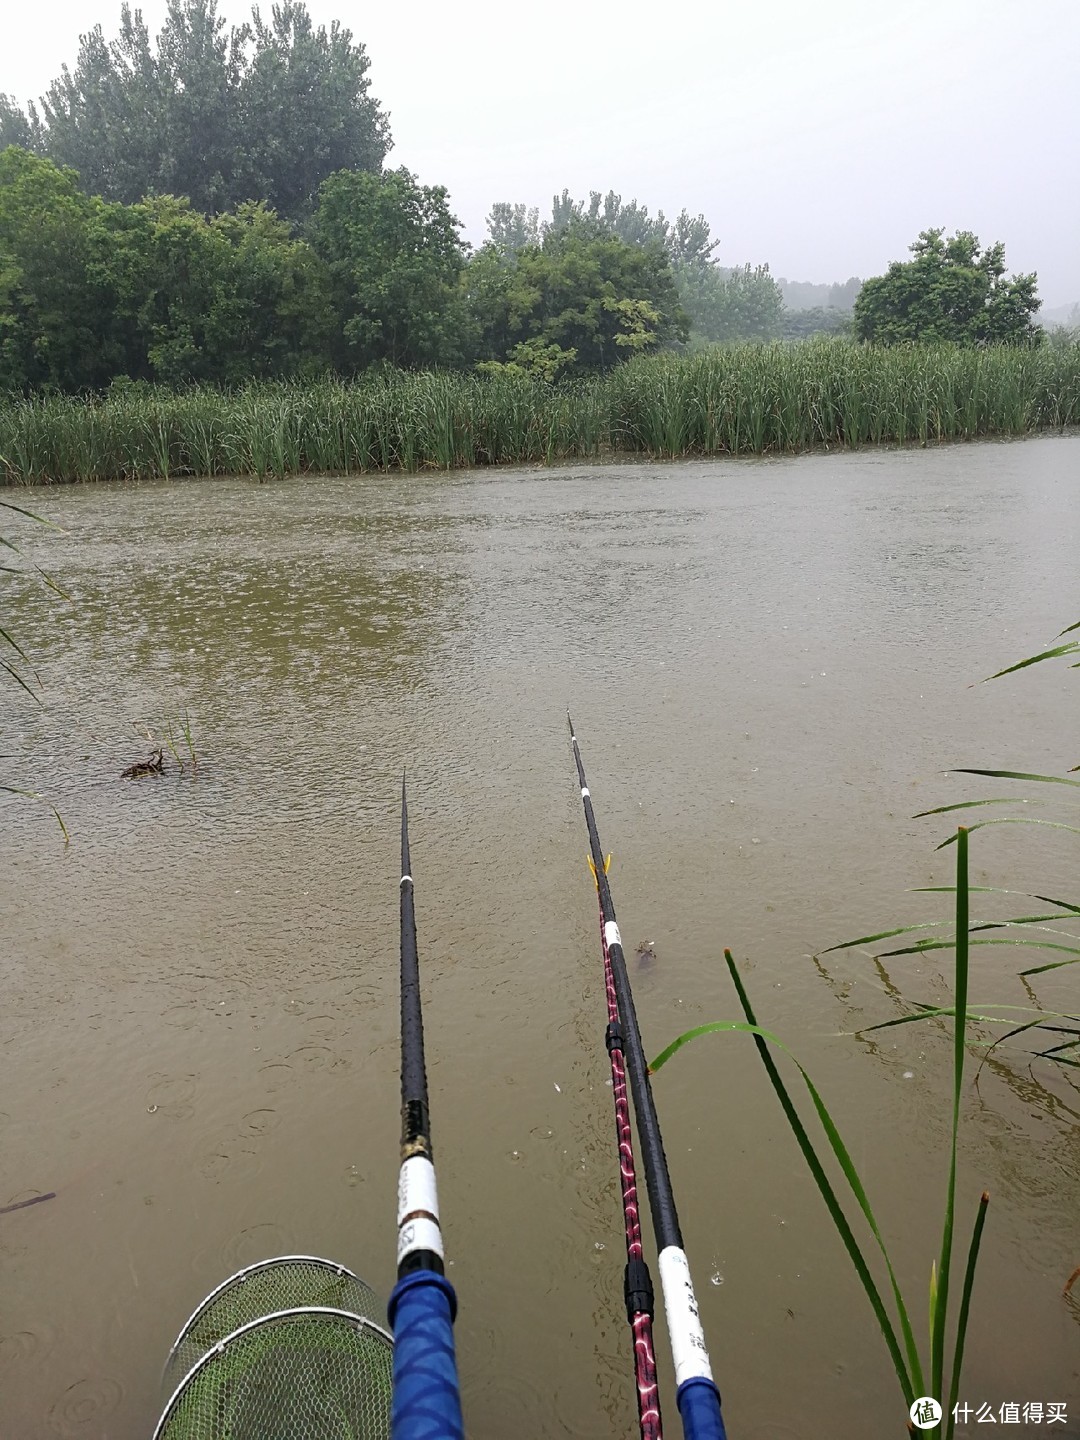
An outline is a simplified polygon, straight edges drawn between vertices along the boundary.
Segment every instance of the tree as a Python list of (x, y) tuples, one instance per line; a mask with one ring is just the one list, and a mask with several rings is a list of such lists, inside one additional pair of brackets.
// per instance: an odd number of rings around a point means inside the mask
[(465, 317), (461, 281), (465, 250), (459, 236), (460, 223), (450, 212), (445, 188), (420, 186), (406, 169), (379, 174), (342, 170), (323, 182), (308, 233), (313, 248), (328, 267), (339, 331), (333, 360), (341, 369), (356, 370), (381, 362), (406, 367), (452, 364), (463, 358)]
[(804, 339), (816, 335), (847, 335), (851, 332), (852, 321), (851, 312), (835, 308), (818, 307), (783, 311), (781, 326), (782, 339), (790, 341)]
[(0, 152), (12, 145), (30, 151), (37, 151), (40, 147), (40, 124), (32, 107), (29, 113), (24, 113), (12, 96), (0, 92)]
[(540, 245), (542, 236), (538, 207), (529, 208), (522, 204), (512, 204), (505, 202), (496, 202), (486, 221), (489, 234), (489, 242), (500, 255), (509, 258), (528, 245)]
[(100, 24), (82, 36), (75, 69), (65, 67), (42, 101), (42, 121), (32, 105), (25, 115), (6, 96), (0, 102), (0, 139), (38, 149), (77, 171), (85, 191), (128, 204), (148, 195), (172, 193), (188, 197), (198, 212), (214, 215), (247, 201), (266, 200), (292, 221), (309, 215), (320, 181), (341, 168), (379, 170), (391, 143), (387, 118), (370, 92), (367, 51), (340, 24), (315, 29), (302, 0), (279, 0), (266, 22), (256, 5), (250, 23), (227, 29), (216, 0), (171, 0), (155, 46), (139, 11), (122, 5), (119, 36), (107, 43)]
[(178, 384), (194, 380), (221, 383), (292, 374), (307, 367), (328, 364), (331, 324), (328, 272), (311, 248), (264, 206), (252, 204), (211, 220), (195, 212), (186, 199), (156, 196), (129, 207), (83, 194), (74, 173), (12, 146), (0, 156), (0, 389), (102, 388), (119, 376)]
[(1034, 273), (1005, 278), (1004, 246), (999, 242), (982, 250), (975, 234), (962, 230), (945, 240), (943, 228), (924, 230), (910, 249), (915, 258), (906, 262), (892, 262), (885, 275), (866, 280), (854, 305), (854, 327), (857, 338), (882, 344), (943, 341), (964, 344), (1037, 342), (1043, 335), (1034, 318), (1041, 304), (1036, 292), (1037, 277)]
[(281, 215), (294, 219), (312, 213), (320, 184), (328, 176), (345, 169), (380, 172), (391, 144), (388, 120), (371, 94), (365, 46), (353, 43), (351, 32), (337, 22), (315, 29), (302, 0), (284, 0), (272, 5), (270, 24), (265, 24), (257, 7), (253, 12), (254, 56), (240, 86), (241, 128), (249, 168), (245, 198), (266, 200)]
[(709, 343), (729, 343), (741, 340), (767, 341), (779, 337), (782, 328), (783, 306), (782, 296), (766, 265), (754, 267), (747, 265), (726, 271), (706, 260), (676, 267), (676, 274), (681, 302), (691, 319), (692, 334)]
[(851, 312), (862, 286), (861, 278), (852, 276), (845, 282), (832, 284), (828, 289), (828, 296), (825, 308)]
[(709, 342), (776, 338), (781, 332), (782, 297), (766, 266), (721, 269), (714, 258), (720, 242), (712, 237), (710, 224), (703, 215), (693, 216), (684, 208), (672, 223), (661, 210), (654, 218), (636, 199), (626, 204), (618, 193), (591, 191), (588, 201), (575, 200), (566, 189), (553, 197), (551, 220), (540, 224), (537, 211), (521, 205), (497, 204), (488, 218), (490, 241), (504, 257), (568, 231), (595, 237), (612, 236), (638, 248), (658, 248), (666, 255), (677, 284), (679, 303), (689, 318), (692, 335)]
[(70, 389), (108, 379), (112, 341), (107, 302), (93, 270), (95, 202), (79, 190), (75, 174), (14, 146), (0, 154), (0, 381), (7, 388), (47, 385)]
[(550, 229), (540, 245), (527, 245), (508, 260), (493, 243), (486, 244), (470, 263), (466, 278), (470, 307), (479, 331), (479, 356), (484, 363), (507, 363), (551, 379), (558, 372), (578, 373), (605, 369), (634, 354), (687, 338), (687, 321), (680, 305), (668, 257), (660, 244), (632, 245), (613, 234), (599, 232), (589, 217), (580, 217), (561, 229)]

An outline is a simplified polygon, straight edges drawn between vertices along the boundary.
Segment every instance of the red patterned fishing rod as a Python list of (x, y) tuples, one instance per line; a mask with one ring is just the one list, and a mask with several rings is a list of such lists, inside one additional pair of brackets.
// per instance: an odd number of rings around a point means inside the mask
[(627, 1316), (632, 1332), (640, 1430), (642, 1440), (662, 1440), (662, 1425), (652, 1328), (654, 1298), (650, 1273), (642, 1249), (635, 1166), (622, 1034), (615, 985), (605, 933), (602, 904), (599, 910), (608, 1016), (608, 1024), (605, 1038), (610, 1060), (620, 1164), (620, 1182), (624, 1217), (627, 1260), (624, 1279), (624, 1288)]
[[(658, 1250), (658, 1265), (675, 1370), (677, 1402), (685, 1440), (727, 1440), (718, 1390), (715, 1384), (685, 1250), (639, 1026), (592, 801), (570, 712), (567, 718), (585, 818), (601, 914), (606, 984), (614, 991), (617, 1004), (618, 1045), (633, 1099), (642, 1162)], [(628, 1311), (639, 1299), (628, 1294)], [(633, 1274), (630, 1262), (627, 1267), (628, 1288)], [(609, 1050), (612, 1045), (609, 1023)]]

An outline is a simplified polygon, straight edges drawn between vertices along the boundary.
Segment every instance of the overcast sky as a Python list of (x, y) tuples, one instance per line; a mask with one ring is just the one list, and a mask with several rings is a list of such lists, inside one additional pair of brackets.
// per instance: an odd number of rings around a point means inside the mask
[[(1037, 270), (1046, 307), (1080, 300), (1080, 0), (757, 0), (737, 5), (728, 0), (535, 0), (531, 5), (504, 0), (398, 0), (369, 7), (352, 0), (307, 0), (316, 22), (340, 18), (368, 48), (374, 91), (389, 112), (395, 144), (388, 161), (447, 187), (468, 239), (479, 243), (492, 201), (523, 201), (547, 209), (554, 191), (613, 190), (672, 215), (684, 207), (709, 218), (725, 264), (768, 261), (775, 275), (821, 282), (880, 273), (928, 225), (973, 229), (983, 241), (1004, 240), (1009, 270)], [(0, 88), (22, 101), (42, 91), (64, 62), (74, 62), (79, 33), (99, 19), (110, 38), (117, 28), (120, 0), (3, 0)], [(165, 12), (166, 0), (145, 0), (142, 11), (154, 32)], [(244, 0), (222, 0), (222, 13), (237, 23), (249, 13)]]

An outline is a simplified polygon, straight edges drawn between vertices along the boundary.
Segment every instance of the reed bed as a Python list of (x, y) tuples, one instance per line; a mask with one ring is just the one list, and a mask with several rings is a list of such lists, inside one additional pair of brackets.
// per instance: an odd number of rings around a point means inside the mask
[(1080, 424), (1080, 344), (970, 349), (946, 346), (879, 349), (837, 339), (790, 345), (749, 345), (636, 359), (600, 377), (553, 386), (511, 373), (489, 377), (457, 372), (391, 373), (347, 382), (330, 378), (310, 383), (255, 383), (230, 391), (195, 387), (179, 391), (125, 384), (99, 396), (49, 396), (0, 401), (0, 477), (10, 482), (140, 479), (220, 475), (281, 476), (305, 473), (356, 473), (605, 458), (621, 454), (666, 457), (792, 453), (817, 447), (924, 444), (1061, 429)]

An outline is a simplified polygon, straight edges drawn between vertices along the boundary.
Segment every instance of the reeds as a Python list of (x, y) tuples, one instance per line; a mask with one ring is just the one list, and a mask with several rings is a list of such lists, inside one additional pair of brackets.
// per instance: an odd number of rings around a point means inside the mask
[[(951, 1357), (947, 1356), (948, 1307), (953, 1270), (958, 1136), (964, 1077), (967, 1026), (972, 1017), (968, 1006), (969, 950), (969, 898), (968, 831), (962, 827), (956, 833), (957, 853), (955, 896), (955, 992), (953, 1006), (935, 1008), (933, 1015), (953, 1019), (953, 1068), (950, 1098), (950, 1145), (939, 1254), (931, 1264), (929, 1282), (929, 1369), (924, 1369), (908, 1308), (880, 1227), (852, 1157), (827, 1106), (802, 1065), (795, 1061), (823, 1134), (815, 1143), (770, 1052), (787, 1049), (777, 1037), (759, 1026), (744, 983), (729, 950), (723, 952), (745, 1019), (704, 1024), (679, 1035), (649, 1066), (654, 1074), (688, 1043), (704, 1035), (720, 1032), (750, 1033), (785, 1116), (873, 1310), (913, 1422), (917, 1413), (928, 1422), (927, 1397), (939, 1405), (939, 1423), (919, 1425), (923, 1433), (952, 1440), (974, 1281), (989, 1197), (984, 1191), (976, 1211), (961, 1283), (961, 1298), (952, 1329)], [(849, 1219), (849, 1208), (859, 1212), (873, 1242), (860, 1241)], [(895, 1425), (884, 1423), (874, 1433), (909, 1433), (910, 1428), (898, 1414)], [(825, 1168), (830, 1159), (845, 1182), (837, 1189)], [(883, 1267), (889, 1286), (880, 1285), (873, 1272)]]
[(270, 476), (448, 468), (505, 463), (544, 463), (635, 454), (656, 457), (791, 453), (815, 447), (857, 447), (872, 444), (921, 444), (1028, 433), (1080, 424), (1080, 345), (970, 349), (946, 346), (880, 349), (834, 339), (791, 345), (747, 345), (634, 359), (603, 376), (553, 385), (511, 373), (489, 376), (455, 372), (385, 373), (347, 382), (331, 378), (309, 383), (254, 383), (232, 391), (119, 386), (102, 396), (0, 400), (0, 478), (20, 482), (230, 475)]

